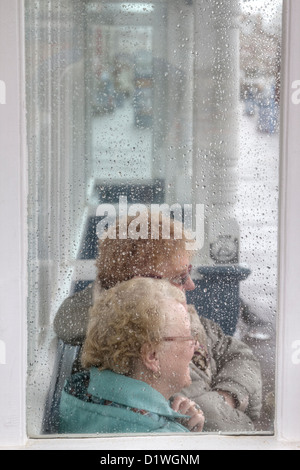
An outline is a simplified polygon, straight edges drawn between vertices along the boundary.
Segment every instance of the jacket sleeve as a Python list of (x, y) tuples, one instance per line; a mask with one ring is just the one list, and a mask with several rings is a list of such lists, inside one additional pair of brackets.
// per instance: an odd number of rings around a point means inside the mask
[(93, 294), (92, 295), (93, 285), (92, 282), (88, 287), (83, 290), (78, 292), (64, 300), (57, 312), (54, 321), (54, 330), (58, 337), (66, 343), (74, 345), (82, 344), (84, 340), (86, 333), (90, 308), (92, 304)]
[(197, 403), (203, 412), (205, 420), (203, 432), (243, 433), (248, 432), (252, 432), (255, 430), (253, 421), (251, 419), (247, 414), (237, 409), (233, 409), (227, 404), (222, 396), (216, 391), (212, 389), (201, 390), (201, 383), (203, 379), (198, 373), (195, 366), (191, 365), (191, 371), (192, 385), (188, 388), (184, 389), (181, 393)]
[[(203, 411), (205, 418), (204, 432), (221, 432), (230, 433), (251, 432), (255, 430), (254, 422), (259, 418), (261, 406), (262, 392), (260, 365), (248, 346), (235, 338), (225, 335), (219, 326), (213, 322), (202, 317), (199, 319), (205, 330), (206, 336), (206, 345), (210, 359), (209, 373), (199, 369), (193, 362), (190, 366), (190, 372), (192, 381), (191, 385), (179, 392), (197, 403)], [(235, 399), (238, 406), (234, 409), (229, 406), (218, 392), (220, 390), (230, 393)]]
[(207, 319), (201, 318), (201, 321), (207, 333), (209, 353), (214, 364), (212, 364), (214, 371), (212, 378), (211, 387), (213, 391), (221, 390), (230, 393), (237, 400), (237, 410), (245, 413), (253, 420), (258, 419), (260, 414), (262, 398), (262, 384), (260, 364), (250, 348), (244, 343), (233, 337), (225, 335), (219, 326)]

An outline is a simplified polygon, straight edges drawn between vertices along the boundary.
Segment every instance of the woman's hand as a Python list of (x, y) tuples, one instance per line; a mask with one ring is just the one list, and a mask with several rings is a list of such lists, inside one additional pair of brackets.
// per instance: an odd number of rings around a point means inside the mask
[(201, 432), (203, 428), (205, 420), (204, 414), (196, 403), (189, 399), (185, 397), (181, 396), (176, 396), (172, 402), (172, 409), (177, 412), (181, 414), (185, 414), (191, 417), (185, 421), (184, 425), (192, 432)]

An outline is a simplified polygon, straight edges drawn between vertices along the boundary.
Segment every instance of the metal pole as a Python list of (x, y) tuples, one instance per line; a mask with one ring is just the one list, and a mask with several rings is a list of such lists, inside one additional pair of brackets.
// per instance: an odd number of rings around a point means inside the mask
[(225, 2), (206, 0), (199, 0), (194, 3), (195, 34), (194, 105), (193, 183), (194, 192), (193, 199), (195, 203), (205, 203), (206, 229), (206, 238), (204, 247), (199, 254), (199, 264), (211, 265), (220, 263), (225, 264), (237, 262), (238, 226), (233, 217), (233, 212), (236, 190), (236, 168), (239, 154), (238, 121), (239, 73), (239, 36), (236, 20), (239, 11), (237, 0), (232, 0)]

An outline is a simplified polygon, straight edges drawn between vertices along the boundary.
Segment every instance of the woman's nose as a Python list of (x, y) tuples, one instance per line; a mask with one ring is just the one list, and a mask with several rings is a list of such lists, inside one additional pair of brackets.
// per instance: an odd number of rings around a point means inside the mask
[(183, 286), (183, 289), (186, 291), (194, 290), (195, 289), (195, 285), (190, 275), (187, 280)]

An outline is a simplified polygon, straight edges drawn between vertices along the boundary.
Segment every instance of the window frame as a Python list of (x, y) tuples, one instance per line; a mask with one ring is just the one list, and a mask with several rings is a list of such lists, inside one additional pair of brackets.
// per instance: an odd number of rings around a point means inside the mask
[(64, 438), (60, 436), (36, 439), (27, 437), (26, 426), (27, 318), (27, 192), (27, 157), (25, 122), (26, 118), (25, 99), (24, 35), (24, 2), (20, 0), (0, 0), (0, 80), (5, 83), (5, 95), (0, 105), (0, 205), (3, 224), (0, 234), (1, 257), (0, 270), (0, 301), (1, 309), (0, 346), (0, 376), (1, 388), (0, 411), (0, 448), (111, 450), (116, 449), (182, 449), (186, 450), (220, 449), (296, 449), (300, 442), (300, 405), (297, 391), (300, 381), (300, 364), (293, 359), (300, 348), (300, 313), (296, 301), (299, 296), (300, 254), (297, 250), (300, 227), (299, 203), (300, 199), (300, 160), (298, 156), (300, 140), (299, 130), (300, 118), (300, 104), (295, 104), (293, 97), (295, 81), (300, 80), (300, 58), (299, 54), (300, 34), (298, 27), (300, 20), (300, 2), (296, 0), (284, 0), (283, 48), (282, 79), (280, 199), (279, 254), (279, 291), (276, 388), (276, 416), (274, 436), (223, 436), (217, 435), (159, 436), (139, 435), (133, 438), (122, 436)]

